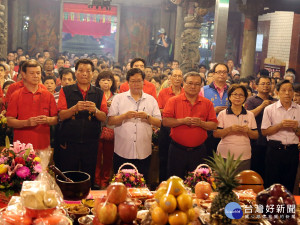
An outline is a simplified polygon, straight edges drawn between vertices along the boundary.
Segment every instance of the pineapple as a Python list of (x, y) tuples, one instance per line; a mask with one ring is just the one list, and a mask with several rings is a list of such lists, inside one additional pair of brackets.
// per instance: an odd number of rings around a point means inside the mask
[(211, 159), (207, 160), (208, 164), (216, 174), (214, 175), (218, 194), (213, 200), (211, 206), (211, 220), (217, 215), (221, 215), (221, 224), (231, 224), (231, 220), (225, 214), (225, 206), (231, 202), (235, 202), (239, 203), (238, 197), (236, 195), (232, 190), (239, 185), (237, 180), (235, 178), (237, 174), (236, 170), (239, 165), (241, 161), (241, 154), (236, 161), (233, 154), (232, 156), (229, 151), (226, 162), (222, 157), (222, 156), (215, 153)]

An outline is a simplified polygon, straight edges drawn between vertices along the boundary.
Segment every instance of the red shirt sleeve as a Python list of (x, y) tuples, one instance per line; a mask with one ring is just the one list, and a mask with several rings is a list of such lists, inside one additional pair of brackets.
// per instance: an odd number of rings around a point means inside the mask
[(18, 104), (19, 91), (15, 91), (11, 96), (10, 100), (8, 104), (6, 115), (8, 117), (10, 117), (17, 118), (18, 114), (18, 106), (17, 102)]
[(218, 123), (218, 121), (216, 117), (216, 113), (214, 109), (214, 108), (213, 104), (210, 100), (207, 105), (207, 109), (208, 113), (206, 122), (207, 121), (210, 121)]
[(107, 101), (104, 94), (103, 95), (101, 105), (100, 107), (100, 111), (103, 111), (107, 116), (108, 112), (107, 105)]
[(174, 97), (173, 97), (169, 99), (166, 104), (163, 111), (163, 117), (175, 118), (175, 102)]
[(151, 93), (153, 94), (151, 94), (156, 100), (157, 102), (157, 95), (155, 85), (153, 89), (152, 87), (152, 92)]
[(12, 84), (11, 84), (8, 89), (6, 95), (5, 100), (7, 104), (9, 102), (13, 92), (15, 91), (16, 83)]
[(59, 94), (59, 99), (57, 105), (57, 110), (59, 111), (63, 110), (67, 110), (68, 109), (67, 107), (67, 103), (66, 98), (62, 87)]
[(123, 83), (120, 87), (120, 89), (119, 93), (125, 92), (129, 90), (129, 86), (128, 82)]
[(51, 117), (56, 116), (57, 116), (58, 112), (54, 96), (51, 94), (50, 99), (50, 115)]
[(164, 92), (162, 91), (161, 90), (158, 96), (158, 100), (157, 98), (159, 109), (163, 109), (164, 108), (163, 105), (163, 98)]

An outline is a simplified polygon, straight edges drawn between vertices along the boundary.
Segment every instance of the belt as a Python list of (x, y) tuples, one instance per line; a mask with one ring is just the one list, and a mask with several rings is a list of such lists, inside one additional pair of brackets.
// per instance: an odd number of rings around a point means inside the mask
[(298, 149), (298, 145), (296, 144), (285, 144), (287, 145), (282, 144), (282, 142), (281, 141), (269, 140), (268, 142), (271, 147), (274, 148), (278, 149), (279, 150), (297, 149)]
[(189, 147), (182, 145), (178, 143), (173, 140), (171, 140), (171, 144), (172, 144), (176, 147), (183, 150), (187, 151), (191, 151), (200, 149), (202, 146), (202, 145), (197, 146), (193, 147)]

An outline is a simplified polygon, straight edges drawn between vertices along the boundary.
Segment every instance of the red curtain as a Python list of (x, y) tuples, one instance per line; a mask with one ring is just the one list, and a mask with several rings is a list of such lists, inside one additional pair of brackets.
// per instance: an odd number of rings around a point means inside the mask
[(78, 35), (89, 35), (94, 37), (95, 38), (99, 38), (103, 36), (109, 36), (110, 34), (111, 27), (111, 23), (107, 23), (89, 22), (73, 21), (69, 20), (64, 20), (63, 23), (63, 32), (69, 33), (73, 36), (77, 34)]

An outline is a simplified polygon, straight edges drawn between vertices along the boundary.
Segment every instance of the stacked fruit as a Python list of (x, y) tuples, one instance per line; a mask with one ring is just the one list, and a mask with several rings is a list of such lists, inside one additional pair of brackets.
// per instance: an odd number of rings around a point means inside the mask
[(123, 183), (116, 182), (110, 184), (107, 189), (107, 198), (103, 199), (99, 198), (95, 200), (95, 209), (96, 215), (93, 222), (94, 225), (111, 224), (117, 223), (126, 224), (133, 224), (133, 222), (136, 218), (137, 214), (137, 207), (134, 202), (127, 199), (127, 189)]
[(296, 204), (295, 200), (293, 196), (283, 185), (279, 184), (273, 184), (269, 188), (258, 193), (256, 200), (257, 205), (262, 207), (263, 213), (265, 215), (269, 218), (270, 223), (275, 225), (279, 224), (292, 225), (297, 225), (296, 210)]
[(187, 192), (184, 186), (183, 181), (180, 177), (172, 176), (164, 183), (162, 183), (155, 194), (155, 198), (157, 202), (151, 209), (151, 215), (153, 224), (161, 225), (169, 223), (171, 225), (183, 225), (195, 220), (196, 214), (193, 208), (193, 203), (192, 198)]

